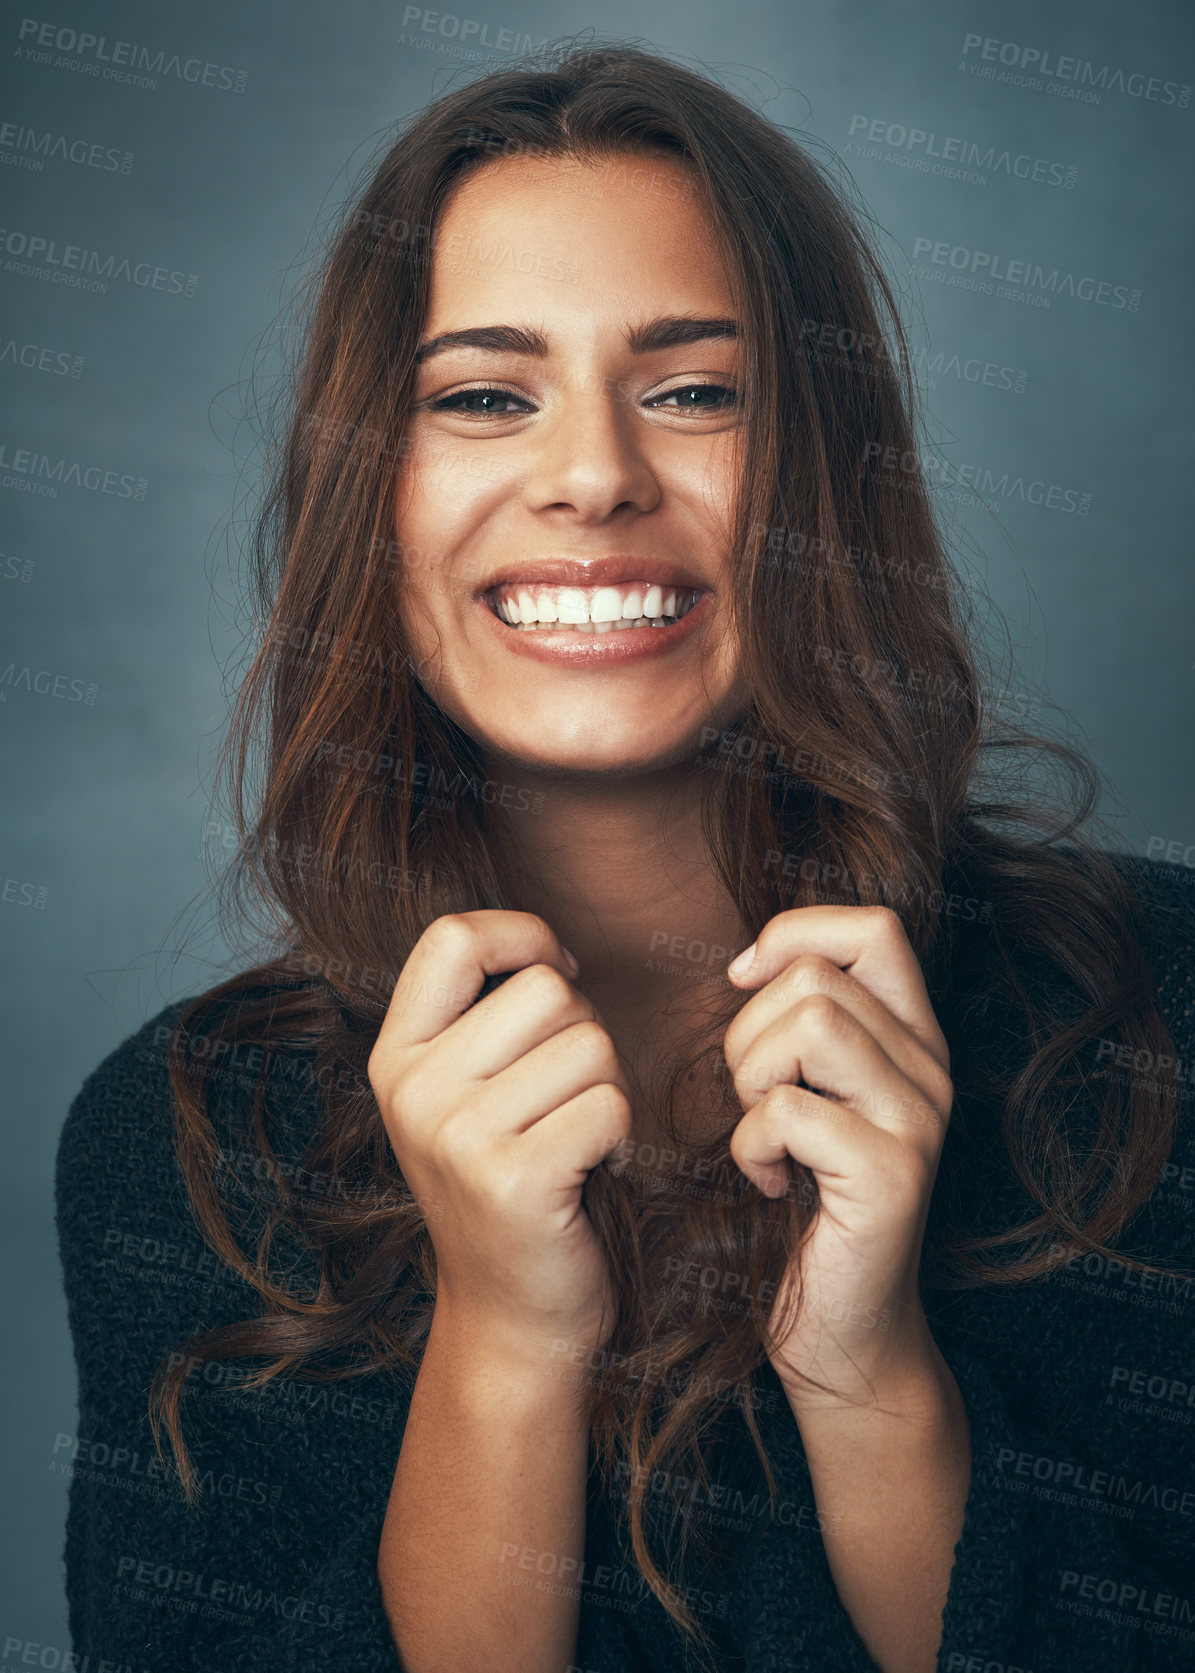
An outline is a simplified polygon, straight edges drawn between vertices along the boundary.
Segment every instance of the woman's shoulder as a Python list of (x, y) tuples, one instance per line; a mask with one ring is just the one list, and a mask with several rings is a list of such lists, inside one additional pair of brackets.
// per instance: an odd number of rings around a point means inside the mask
[[(240, 1286), (240, 1280), (219, 1261), (200, 1235), (178, 1150), (176, 1100), (170, 1077), (169, 1048), (178, 1022), (191, 1016), (195, 996), (168, 1003), (112, 1049), (85, 1078), (68, 1109), (57, 1143), (54, 1180), (55, 1218), (68, 1296), (112, 1297), (117, 1288), (165, 1299), (193, 1288)], [(273, 1196), (258, 1151), (247, 1141), (255, 1092), (265, 1070), (263, 1112), (276, 1169), (293, 1170), (312, 1136), (320, 1107), (311, 1051), (291, 1047), (275, 1052), (267, 1066), (263, 1048), (230, 1038), (216, 1025), (221, 1006), (212, 1002), (187, 1023), (184, 1047), (200, 1071), (191, 1082), (201, 1088), (216, 1150), (208, 1153), (207, 1167), (251, 1185), (259, 1209)]]
[[(1195, 868), (1167, 863), (1164, 859), (1111, 849), (1102, 856), (1112, 864), (1140, 911), (1145, 940), (1143, 947), (1156, 982), (1159, 1007), (1175, 1034), (1191, 1038), (1195, 992)], [(1017, 966), (1018, 973), (1031, 987), (1041, 982), (1052, 992), (1064, 978), (1057, 963), (1043, 964), (1038, 953), (1025, 950), (1014, 943), (1007, 948)], [(1080, 857), (1071, 846), (1059, 843), (1054, 853), (1078, 866)]]
[(1186, 1053), (1195, 1041), (1195, 867), (1171, 864), (1162, 859), (1123, 852), (1109, 855), (1135, 895), (1145, 906), (1154, 941), (1152, 949), (1160, 1008), (1181, 1052)]
[[(234, 1132), (263, 1078), (275, 1110), (280, 1086), (300, 1095), (286, 1100), (290, 1114), (311, 1113), (301, 1095), (317, 1090), (318, 1078), (311, 1049), (299, 1045), (274, 1044), (268, 1054), (263, 1044), (236, 1038), (236, 1032), (220, 1026), (230, 1008), (214, 992), (171, 1001), (115, 1046), (86, 1077), (68, 1109), (60, 1140), (60, 1167), (64, 1151), (99, 1174), (116, 1163), (125, 1175), (131, 1162), (159, 1166), (173, 1150), (175, 1100), (169, 1068), (171, 1042), (181, 1021), (186, 1021), (179, 1040), (192, 1084), (203, 1088), (205, 1101), (217, 1132)], [(309, 1125), (297, 1120), (286, 1124), (294, 1137), (308, 1137)], [(246, 988), (239, 997), (240, 1004), (265, 995), (269, 990)], [(271, 1135), (286, 1143), (287, 1133), (275, 1124)]]
[(158, 1176), (173, 1159), (173, 1098), (168, 1069), (167, 1048), (177, 1020), (194, 1000), (182, 999), (168, 1004), (112, 1049), (87, 1076), (70, 1104), (59, 1138), (56, 1165), (56, 1192), (60, 1213), (65, 1198), (84, 1194), (98, 1211), (105, 1180), (132, 1186), (144, 1177), (147, 1185), (160, 1184)]
[(1108, 856), (1129, 882), (1164, 918), (1176, 924), (1185, 924), (1189, 932), (1195, 925), (1195, 865), (1174, 864), (1159, 856), (1144, 856), (1126, 851), (1111, 851)]

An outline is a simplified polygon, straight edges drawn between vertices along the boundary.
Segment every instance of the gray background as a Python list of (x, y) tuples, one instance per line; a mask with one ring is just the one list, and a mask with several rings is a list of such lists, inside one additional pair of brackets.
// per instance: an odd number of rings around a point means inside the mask
[[(0, 683), (5, 818), (0, 858), (6, 1137), (2, 1266), (11, 1290), (5, 1405), (2, 1637), (66, 1647), (61, 1551), (67, 1480), (51, 1470), (54, 1435), (75, 1432), (74, 1379), (52, 1220), (52, 1158), (69, 1099), (103, 1055), (167, 1001), (210, 985), (229, 961), (202, 892), (221, 843), (206, 835), (208, 772), (240, 665), (236, 507), (253, 484), (253, 441), (243, 420), (252, 362), (267, 393), (273, 350), (268, 330), (314, 234), (388, 126), (476, 67), (567, 32), (639, 39), (705, 69), (781, 123), (837, 152), (874, 213), (917, 346), (925, 351), (932, 433), (945, 458), (987, 474), (995, 512), (943, 500), (971, 566), (1010, 621), (1019, 661), (1008, 701), (1029, 716), (1045, 693), (1067, 713), (1117, 793), (1108, 809), (1121, 845), (1143, 853), (1195, 844), (1195, 790), (1189, 760), (1192, 568), (1187, 557), (1192, 138), (1195, 29), (1188, 6), (1174, 3), (918, 4), (605, 3), (600, 9), (466, 0), (455, 14), (359, 0), (202, 0), (177, 4), (58, 5), (32, 16), (244, 73), (243, 92), (161, 76), (153, 89), (126, 85), (23, 56), (19, 8), (0, 26), (3, 228), (198, 277), (191, 298), (115, 280), (99, 295), (12, 271), (18, 258), (0, 249), (0, 385), (8, 397), (0, 478), (0, 667), (62, 676), (59, 698)], [(1055, 294), (1048, 308), (940, 284), (952, 268), (913, 257), (918, 239), (1140, 291), (1133, 311)], [(1106, 86), (1094, 104), (1000, 78), (967, 35), (1087, 61), (1112, 84), (1136, 74), (1188, 89), (1171, 104)], [(995, 161), (961, 181), (908, 165), (927, 150), (910, 129), (1074, 171), (1071, 187), (1017, 178)], [(142, 500), (66, 485), (50, 499), (12, 485), (18, 448), (147, 481)], [(20, 165), (19, 127), (134, 155), (129, 173), (49, 158), (39, 171)], [(1016, 480), (1091, 496), (1084, 514), (1021, 501)], [(984, 386), (960, 374), (972, 361), (1024, 375), (1021, 391)], [(51, 350), (50, 371), (19, 364), (28, 345)]]

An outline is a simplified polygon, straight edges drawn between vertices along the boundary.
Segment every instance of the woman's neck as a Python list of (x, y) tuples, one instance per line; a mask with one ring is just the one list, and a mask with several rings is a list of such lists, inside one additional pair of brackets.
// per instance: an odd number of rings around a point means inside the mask
[(629, 1024), (692, 986), (664, 967), (677, 966), (694, 980), (724, 977), (725, 966), (750, 938), (707, 850), (700, 818), (701, 779), (690, 769), (619, 775), (560, 776), (559, 772), (541, 773), (503, 761), (489, 765), (495, 780), (529, 795), (511, 793), (495, 807), (495, 858), (513, 908), (540, 914), (581, 963), (577, 985), (592, 1000), (612, 1029)]

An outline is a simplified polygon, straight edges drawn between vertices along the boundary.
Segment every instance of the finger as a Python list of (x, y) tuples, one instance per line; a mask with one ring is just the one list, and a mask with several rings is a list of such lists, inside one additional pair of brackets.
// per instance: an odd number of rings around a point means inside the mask
[(733, 1073), (762, 1032), (810, 996), (821, 995), (840, 1006), (868, 1030), (897, 1068), (939, 1108), (947, 1111), (953, 1099), (953, 1083), (939, 1061), (894, 1013), (853, 975), (820, 954), (802, 954), (748, 1000), (726, 1031), (723, 1048), (725, 1059)]
[(752, 989), (770, 980), (802, 953), (819, 953), (850, 973), (912, 1031), (944, 1069), (949, 1070), (949, 1050), (927, 994), (923, 973), (897, 913), (883, 906), (845, 907), (824, 905), (790, 909), (775, 915), (764, 927), (755, 941), (755, 958), (746, 974), (730, 974), (730, 979)]
[(730, 1138), (730, 1151), (738, 1166), (767, 1197), (782, 1196), (791, 1178), (790, 1160), (806, 1166), (819, 1181), (834, 1181), (840, 1191), (849, 1190), (851, 1180), (859, 1180), (860, 1198), (894, 1206), (901, 1197), (898, 1189), (879, 1189), (875, 1180), (892, 1178), (893, 1186), (908, 1169), (892, 1136), (850, 1108), (803, 1088), (779, 1084), (746, 1113)]
[(537, 1160), (565, 1184), (573, 1188), (604, 1160), (623, 1145), (631, 1135), (632, 1117), (629, 1100), (622, 1088), (609, 1081), (588, 1087), (526, 1128), (522, 1142)]
[(631, 1092), (612, 1040), (599, 1023), (587, 1018), (563, 1028), (531, 1049), (518, 1055), (503, 1071), (490, 1079), (475, 1101), (477, 1124), (512, 1133), (524, 1132), (556, 1108), (579, 1096), (596, 1084), (611, 1083), (628, 1102)]
[(576, 975), (551, 927), (538, 915), (512, 911), (482, 910), (439, 917), (424, 931), (399, 975), (378, 1039), (383, 1049), (416, 1045), (437, 1037), (475, 1001), (487, 975), (521, 969), (535, 963), (551, 964), (566, 976)]
[(427, 1049), (443, 1055), (444, 1071), (482, 1081), (497, 1075), (555, 1035), (581, 1022), (595, 1020), (595, 1006), (555, 966), (540, 962), (509, 975), (501, 986), (476, 1003)]
[(888, 1132), (907, 1135), (914, 1128), (937, 1140), (946, 1124), (947, 1110), (933, 1106), (922, 1089), (903, 1074), (871, 1032), (850, 1011), (823, 995), (813, 994), (764, 1028), (744, 1053), (734, 1071), (735, 1091), (746, 1109), (751, 1109), (775, 1087), (803, 1082), (817, 1092), (828, 1094), (846, 1109)]

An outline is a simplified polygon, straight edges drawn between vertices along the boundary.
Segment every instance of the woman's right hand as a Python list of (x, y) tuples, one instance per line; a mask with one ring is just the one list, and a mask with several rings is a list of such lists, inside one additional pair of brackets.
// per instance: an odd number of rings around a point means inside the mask
[[(425, 929), (402, 970), (368, 1064), (368, 1075), (399, 1165), (417, 1199), (435, 1201), (438, 1210), (428, 1226), (437, 1260), (437, 1312), (510, 1346), (515, 1355), (546, 1363), (553, 1340), (599, 1348), (614, 1325), (613, 1296), (603, 1255), (580, 1198), (588, 1173), (631, 1135), (630, 1090), (613, 1043), (591, 1002), (571, 984), (577, 969), (546, 922), (532, 913), (480, 910), (438, 917)], [(488, 973), (515, 972), (474, 1005)]]

